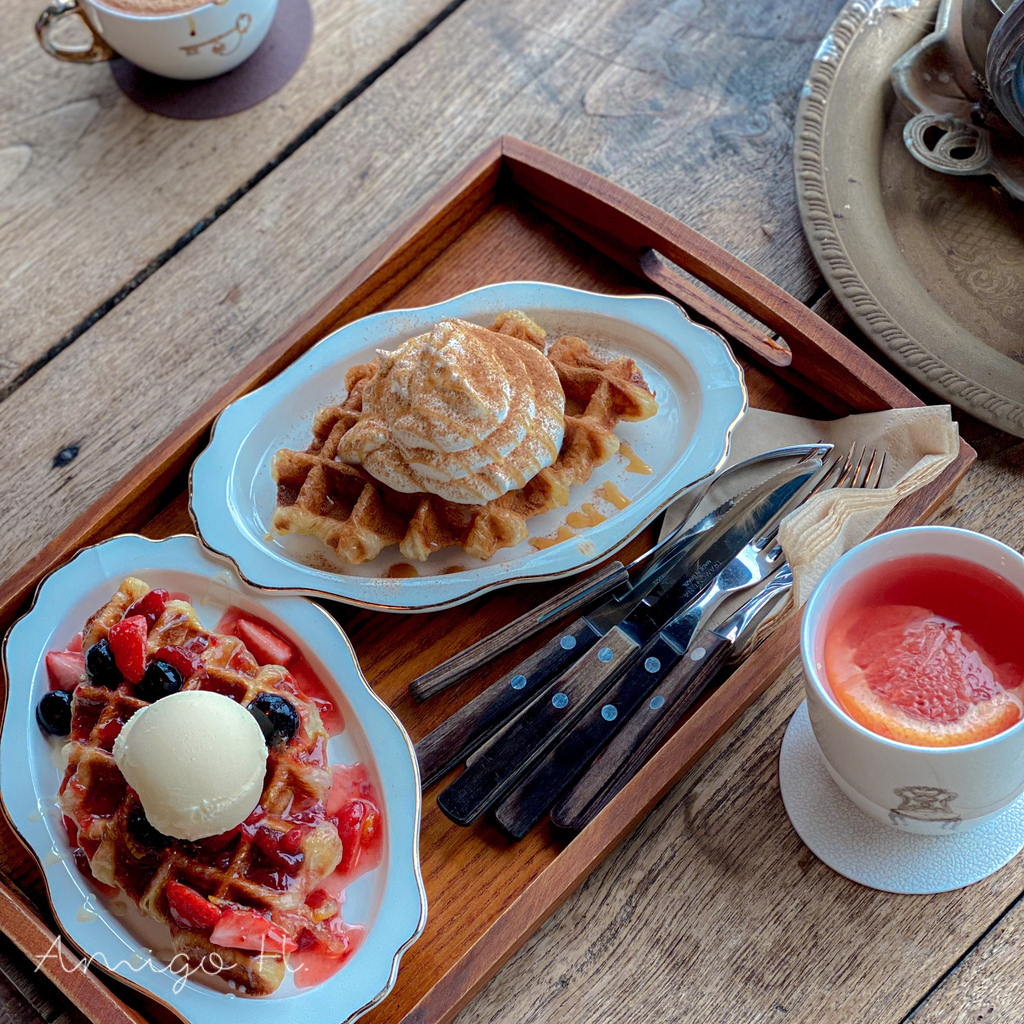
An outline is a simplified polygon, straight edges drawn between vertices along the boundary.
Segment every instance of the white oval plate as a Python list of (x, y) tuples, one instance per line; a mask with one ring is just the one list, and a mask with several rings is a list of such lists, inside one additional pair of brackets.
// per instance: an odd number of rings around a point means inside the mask
[[(41, 582), (32, 609), (11, 628), (2, 651), (10, 689), (0, 737), (0, 795), (7, 816), (39, 861), (56, 919), (74, 950), (165, 1004), (192, 1024), (216, 1024), (236, 1014), (254, 1024), (305, 1024), (312, 1019), (330, 1024), (350, 1020), (377, 1004), (393, 987), (401, 955), (421, 933), (426, 921), (426, 899), (419, 868), (420, 789), (418, 768), (411, 742), (397, 719), (366, 683), (347, 637), (323, 609), (304, 598), (269, 595), (246, 586), (224, 561), (209, 554), (193, 536), (176, 536), (159, 542), (128, 534), (85, 549)], [(380, 866), (351, 883), (343, 912), (346, 921), (367, 925), (364, 941), (352, 958), (330, 980), (306, 989), (296, 989), (289, 974), (276, 994), (257, 998), (241, 997), (191, 978), (185, 982), (168, 970), (170, 939), (166, 926), (143, 917), (127, 897), (102, 898), (74, 865), (56, 799), (62, 775), (61, 741), (44, 738), (34, 720), (35, 703), (47, 689), (45, 653), (63, 647), (130, 574), (154, 586), (188, 593), (208, 629), (231, 604), (264, 618), (292, 638), (324, 681), (345, 717), (345, 730), (327, 743), (330, 762), (365, 762), (384, 806), (385, 848)]]
[[(321, 341), (270, 382), (227, 406), (215, 423), (211, 441), (193, 465), (190, 482), (190, 510), (202, 541), (234, 562), (242, 576), (257, 587), (326, 596), (376, 610), (425, 611), (453, 606), (492, 589), (528, 580), (561, 577), (598, 563), (636, 534), (687, 487), (725, 464), (731, 431), (747, 408), (742, 370), (723, 339), (690, 321), (675, 302), (656, 296), (607, 296), (547, 283), (513, 282), (487, 286), (431, 306), (378, 313), (348, 324)], [(312, 418), (319, 408), (342, 400), (346, 369), (372, 359), (378, 348), (393, 348), (445, 318), (458, 317), (489, 326), (497, 312), (519, 308), (538, 321), (552, 340), (565, 333), (580, 335), (605, 354), (627, 354), (636, 360), (659, 401), (659, 413), (644, 423), (620, 423), (615, 432), (655, 471), (650, 475), (630, 474), (621, 455), (595, 470), (587, 484), (572, 488), (569, 506), (528, 520), (531, 537), (554, 536), (569, 512), (593, 502), (608, 519), (572, 539), (538, 551), (527, 542), (498, 552), (487, 562), (470, 558), (459, 548), (446, 549), (415, 565), (419, 578), (384, 578), (388, 568), (404, 559), (395, 546), (384, 551), (370, 563), (348, 566), (316, 538), (289, 536), (266, 539), (277, 498), (269, 462), (280, 447), (304, 450), (310, 442)], [(604, 481), (612, 481), (631, 501), (621, 512), (596, 495)]]

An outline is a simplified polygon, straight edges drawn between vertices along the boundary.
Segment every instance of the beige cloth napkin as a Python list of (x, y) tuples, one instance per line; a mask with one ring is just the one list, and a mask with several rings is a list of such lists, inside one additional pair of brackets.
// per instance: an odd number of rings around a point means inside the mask
[[(789, 611), (804, 604), (825, 572), (842, 554), (865, 539), (900, 500), (934, 480), (955, 458), (959, 449), (959, 434), (949, 406), (929, 406), (853, 415), (835, 420), (813, 420), (751, 408), (734, 431), (728, 464), (733, 465), (756, 453), (787, 445), (825, 441), (835, 445), (835, 453), (848, 453), (854, 444), (887, 453), (881, 487), (874, 490), (839, 489), (818, 493), (783, 521), (778, 537), (793, 571), (794, 585), (790, 599), (779, 604), (741, 653), (748, 651)], [(693, 516), (693, 522), (731, 496), (771, 476), (779, 467), (769, 464), (738, 475), (712, 488)], [(751, 591), (730, 600), (715, 619), (719, 621), (752, 596)], [(662, 536), (674, 525), (670, 508)]]

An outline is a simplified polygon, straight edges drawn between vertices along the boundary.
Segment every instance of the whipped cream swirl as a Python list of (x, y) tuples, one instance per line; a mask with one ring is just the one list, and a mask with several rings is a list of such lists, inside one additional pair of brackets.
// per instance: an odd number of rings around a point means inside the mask
[(429, 333), (410, 339), (394, 352), (379, 351), (379, 368), (364, 388), (361, 419), (341, 438), (336, 455), (340, 461), (361, 465), (372, 477), (401, 492), (429, 492), (456, 503), (481, 504), (524, 486), (537, 472), (555, 462), (563, 440), (565, 397), (555, 369), (542, 352), (528, 342), (454, 318), (437, 324)]

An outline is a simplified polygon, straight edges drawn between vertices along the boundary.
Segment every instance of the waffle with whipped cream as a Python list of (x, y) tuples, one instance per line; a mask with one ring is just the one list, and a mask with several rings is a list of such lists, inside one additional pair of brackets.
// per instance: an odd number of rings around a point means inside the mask
[(527, 519), (568, 504), (570, 486), (587, 482), (594, 468), (608, 461), (620, 448), (614, 429), (619, 422), (645, 420), (657, 413), (657, 402), (635, 362), (626, 356), (603, 360), (580, 337), (562, 336), (544, 356), (546, 332), (520, 311), (501, 313), (489, 330), (454, 318), (367, 364), (351, 367), (346, 376), (347, 395), (341, 404), (320, 409), (313, 420), (313, 441), (305, 451), (278, 450), (271, 463), (279, 494), (271, 526), (276, 533), (315, 536), (351, 565), (373, 560), (384, 547), (397, 544), (405, 558), (423, 561), (439, 549), (455, 545), (481, 560), (528, 538)]

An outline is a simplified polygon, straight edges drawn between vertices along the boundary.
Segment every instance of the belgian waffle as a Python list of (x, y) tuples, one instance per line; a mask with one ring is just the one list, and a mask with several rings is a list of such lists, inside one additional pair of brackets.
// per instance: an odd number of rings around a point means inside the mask
[[(166, 646), (202, 648), (199, 671), (185, 680), (183, 689), (212, 689), (246, 705), (262, 692), (284, 695), (298, 710), (300, 725), (290, 742), (269, 747), (264, 789), (257, 810), (234, 832), (194, 843), (168, 839), (165, 847), (142, 844), (128, 827), (129, 816), (141, 806), (118, 769), (111, 750), (122, 725), (146, 703), (134, 695), (135, 687), (124, 680), (114, 690), (83, 680), (73, 693), (71, 738), (66, 746), (67, 766), (59, 794), (66, 824), (77, 853), (99, 884), (123, 890), (146, 915), (168, 924), (175, 951), (199, 967), (207, 954), (217, 953), (226, 967), (217, 974), (252, 995), (273, 992), (284, 978), (287, 955), (274, 951), (272, 941), (262, 953), (215, 945), (207, 934), (181, 927), (169, 910), (167, 886), (180, 881), (219, 908), (250, 908), (269, 920), (302, 949), (314, 946), (344, 956), (345, 934), (334, 901), (324, 901), (322, 889), (310, 906), (306, 901), (342, 859), (342, 844), (335, 822), (323, 817), (333, 778), (326, 762), (327, 735), (315, 704), (297, 691), (284, 667), (260, 666), (238, 638), (209, 632), (200, 625), (195, 609), (185, 601), (172, 599), (149, 629), (148, 656)], [(84, 651), (103, 638), (131, 605), (150, 590), (141, 580), (127, 578), (109, 603), (88, 620), (83, 636)], [(294, 865), (285, 875), (266, 861), (253, 837), (260, 825), (282, 833), (301, 824)]]
[[(658, 405), (635, 361), (627, 357), (603, 360), (579, 337), (566, 336), (553, 343), (547, 355), (557, 373), (566, 398), (564, 439), (556, 461), (530, 479), (522, 489), (511, 491), (483, 505), (453, 503), (431, 494), (397, 492), (369, 476), (361, 467), (336, 461), (339, 439), (360, 419), (363, 390), (378, 368), (377, 361), (350, 368), (344, 382), (348, 393), (341, 404), (320, 409), (313, 420), (313, 441), (305, 451), (279, 449), (272, 461), (272, 472), (278, 488), (277, 507), (272, 518), (272, 531), (316, 536), (346, 562), (356, 564), (372, 560), (385, 547), (396, 544), (406, 558), (423, 561), (435, 550), (459, 545), (471, 556), (486, 560), (500, 549), (517, 545), (528, 537), (527, 519), (568, 504), (570, 486), (587, 482), (594, 468), (606, 462), (618, 451), (619, 441), (613, 430), (620, 421), (640, 421), (655, 415)], [(525, 340), (544, 352), (546, 333), (519, 310), (500, 314), (491, 329)]]

